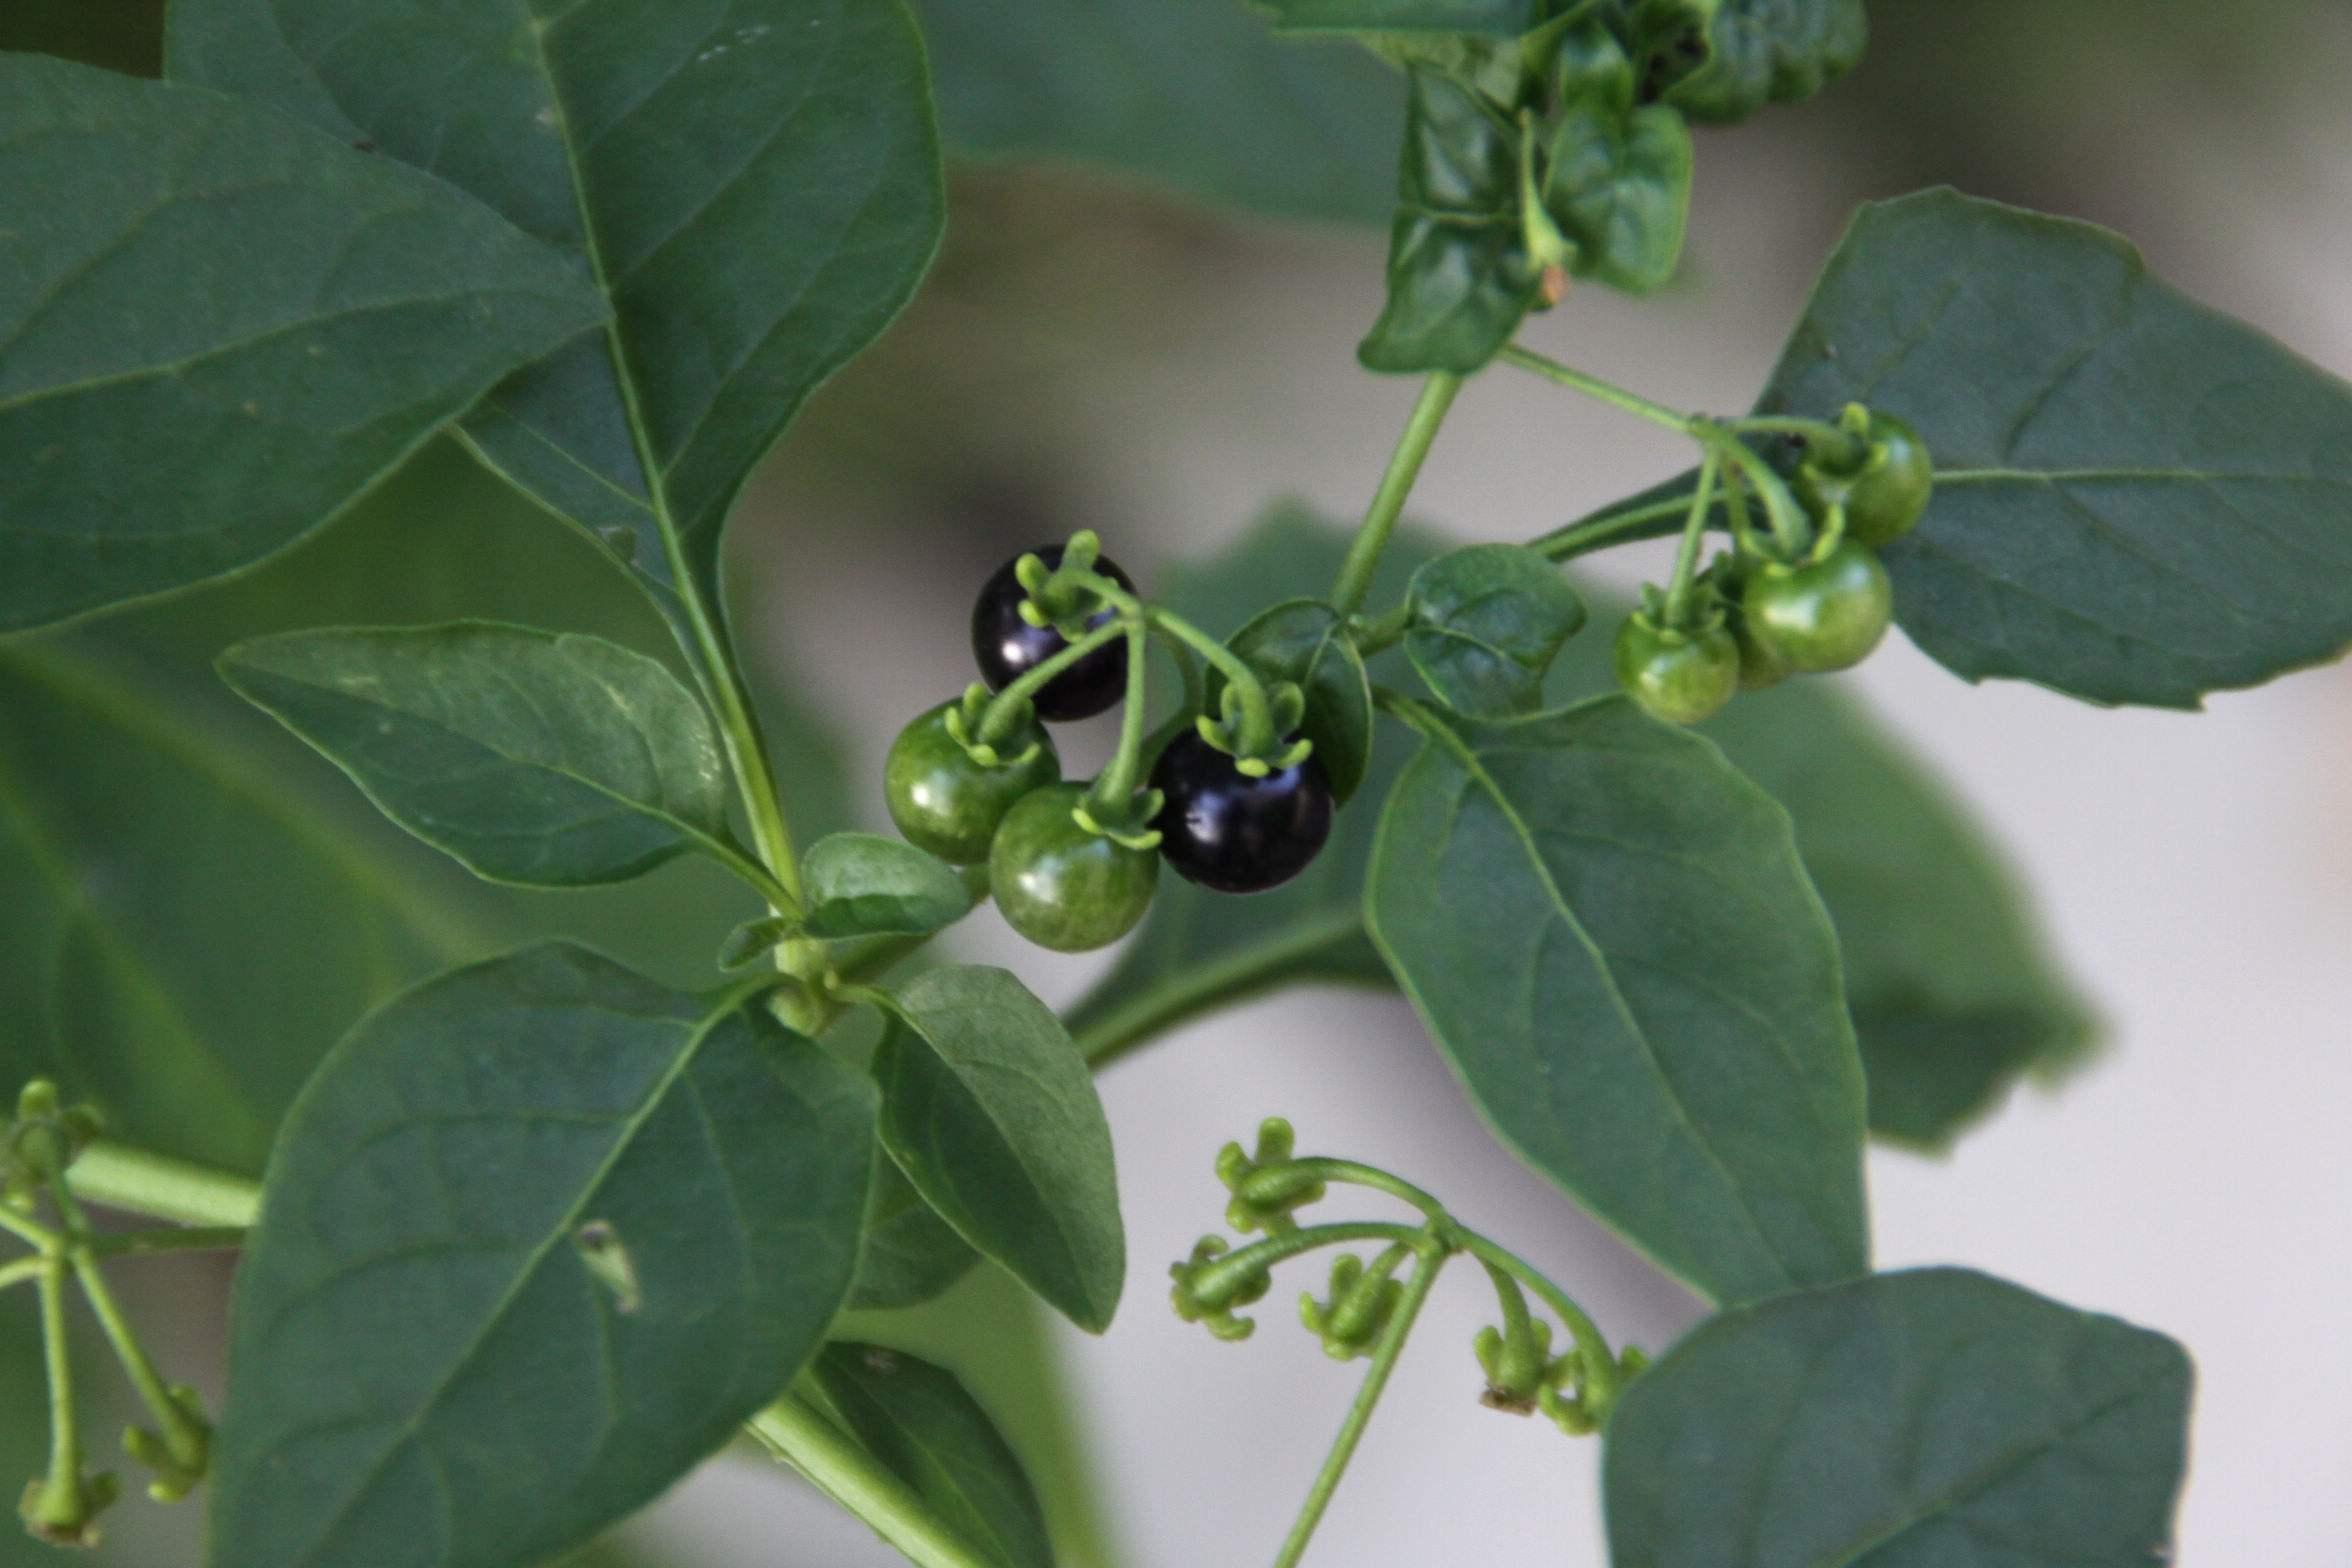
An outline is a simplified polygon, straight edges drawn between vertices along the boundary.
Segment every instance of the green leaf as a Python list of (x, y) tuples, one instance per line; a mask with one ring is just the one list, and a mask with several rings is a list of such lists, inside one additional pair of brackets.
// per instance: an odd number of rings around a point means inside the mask
[(1568, 270), (1628, 291), (1646, 292), (1669, 282), (1679, 262), (1685, 237), (1694, 164), (1691, 132), (1681, 112), (1668, 104), (1636, 105), (1634, 67), (1614, 34), (1596, 21), (1571, 30), (1561, 41), (1558, 68), (1560, 110), (1546, 134), (1545, 210), (1576, 249)]
[(2352, 387), (2149, 277), (2137, 252), (2105, 231), (1939, 190), (1863, 209), (1821, 279), (1759, 406), (1766, 413), (1830, 414), (1857, 399), (1913, 422), (1937, 460), (1937, 490), (1924, 522), (1886, 552), (1901, 623), (1926, 652), (1965, 678), (2023, 677), (2090, 701), (2192, 708), (2210, 691), (2245, 687), (2340, 653), (2352, 639), (2352, 600), (2338, 585), (2352, 565)]
[[(1666, 101), (1696, 119), (1720, 122), (1740, 121), (1771, 103), (1797, 102), (1811, 97), (1859, 64), (1868, 43), (1868, 23), (1863, 0), (1640, 0), (1633, 17), (1634, 32), (1659, 46), (1662, 71), (1676, 71), (1665, 90)], [(1677, 71), (1683, 57), (1673, 46), (1687, 34), (1698, 39), (1698, 63), (1686, 72)]]
[(1278, 31), (1386, 34), (1437, 33), (1513, 39), (1533, 31), (1562, 8), (1558, 0), (1254, 0), (1271, 15)]
[(1867, 1563), (1870, 1568), (2138, 1568), (2170, 1560), (2174, 1505), (2183, 1476), (2192, 1368), (2180, 1347), (2162, 1335), (2064, 1306), (1979, 1273), (1942, 1269), (1888, 1275), (1730, 1311), (1705, 1324), (1631, 1384), (1607, 1428), (1604, 1485), (1612, 1563), (1618, 1568), (1798, 1568)]
[(864, 833), (838, 833), (811, 845), (802, 866), (806, 911), (805, 932), (810, 936), (826, 940), (876, 935), (927, 935), (958, 921), (972, 909), (973, 895), (956, 869), (902, 841)]
[(1871, 1130), (1881, 1138), (1928, 1148), (1942, 1148), (2022, 1075), (2053, 1073), (2074, 1063), (2088, 1047), (2091, 1028), (2086, 1006), (2058, 974), (2013, 873), (1980, 828), (1906, 750), (1850, 701), (1817, 683), (1796, 683), (1743, 696), (1705, 729), (1736, 765), (1788, 807), (1795, 821), (1799, 852), (1839, 931), (1848, 1002), (1865, 1062)]
[(1020, 1461), (987, 1414), (951, 1373), (906, 1353), (867, 1344), (836, 1342), (827, 1345), (811, 1368), (814, 1379), (851, 1433), (870, 1454), (914, 1491), (952, 1531), (999, 1568), (1051, 1568), (1055, 1560), (1042, 1509)]
[(1483, 367), (1509, 340), (1538, 295), (1539, 273), (1528, 262), (1520, 217), (1518, 133), (1500, 111), (1477, 90), (1431, 67), (1409, 68), (1407, 124), (1387, 269), (1388, 296), (1382, 314), (1358, 349), (1359, 360), (1370, 370), (1398, 373), (1448, 372), (1465, 376)]
[(1413, 576), (1410, 598), (1412, 620), (1403, 644), (1414, 667), (1435, 694), (1450, 707), (1471, 717), (1496, 719), (1532, 713), (1542, 706), (1543, 676), (1564, 645), (1586, 622), (1584, 603), (1554, 564), (1525, 547), (1490, 543), (1453, 551), (1421, 567)]
[(1222, 0), (1175, 5), (1155, 0), (917, 0), (934, 66), (942, 129), (956, 151), (983, 156), (1069, 158), (1126, 171), (1193, 195), (1287, 216), (1385, 223), (1395, 202), (1395, 154), (1402, 97), (1395, 74), (1361, 50), (1277, 42), (1249, 6)]
[(657, 584), (671, 580), (632, 426), (649, 454), (695, 583), (713, 593), (723, 520), (745, 479), (812, 391), (880, 332), (912, 293), (936, 246), (943, 202), (921, 41), (898, 0), (739, 0), (698, 8), (659, 0), (500, 0), (423, 8), (387, 0), (182, 0), (171, 9), (171, 74), (254, 96), (437, 173), (574, 257), (609, 295), (617, 328), (608, 340), (586, 339), (501, 385), (466, 425), (467, 437), (500, 472), (595, 535), (618, 530), (637, 569)]
[(883, 1090), (882, 1139), (890, 1154), (931, 1206), (973, 1246), (998, 1261), (1079, 1326), (1095, 1333), (1107, 1328), (1121, 1292), (1126, 1262), (1108, 1125), (1086, 1064), (1057, 1019), (1006, 970), (953, 966), (927, 972), (884, 1000), (891, 1018), (873, 1066)]
[[(1164, 879), (1144, 923), (1121, 951), (1118, 961), (1069, 1014), (1069, 1025), (1089, 1059), (1099, 1058), (1184, 1021), (1291, 981), (1387, 986), (1389, 973), (1362, 930), (1362, 882), (1379, 814), (1367, 802), (1339, 815), (1323, 853), (1298, 878), (1271, 892), (1240, 899), (1175, 879)], [(1239, 624), (1265, 599), (1268, 584), (1322, 584), (1337, 576), (1352, 533), (1293, 504), (1272, 509), (1219, 556), (1165, 573), (1161, 601), (1211, 631)], [(1436, 553), (1443, 543), (1408, 528), (1394, 536), (1375, 580), (1372, 603), (1401, 599), (1412, 568)], [(1411, 748), (1397, 726), (1375, 736), (1363, 793), (1377, 799), (1400, 770)]]
[[(1363, 662), (1345, 632), (1344, 620), (1326, 603), (1300, 598), (1278, 604), (1260, 614), (1229, 639), (1228, 646), (1266, 680), (1298, 684), (1307, 704), (1301, 729), (1330, 780), (1336, 799), (1343, 805), (1361, 785), (1370, 765), (1373, 721), (1372, 698)], [(1217, 693), (1224, 683), (1212, 675), (1208, 712), (1217, 712)]]
[(1735, 1302), (1850, 1277), (1868, 1268), (1868, 1240), (1862, 1187), (1863, 1083), (1829, 921), (1799, 861), (1788, 816), (1705, 741), (1646, 719), (1622, 698), (1602, 698), (1545, 718), (1491, 727), (1426, 718), (1428, 743), (1399, 780), (1383, 815), (1365, 906), (1373, 937), (1498, 1135), (1663, 1266), (1718, 1302)]
[(925, 1201), (894, 1163), (879, 1163), (865, 1218), (859, 1271), (848, 1305), (854, 1309), (901, 1309), (929, 1301), (960, 1281), (978, 1261), (978, 1255)]
[(870, 1087), (756, 1006), (711, 1003), (664, 990), (585, 950), (554, 944), (441, 976), (376, 1013), (336, 1047), (290, 1116), (271, 1163), (263, 1220), (240, 1270), (208, 1561), (222, 1568), (368, 1563), (371, 1568), (511, 1568), (582, 1544), (716, 1450), (807, 1361), (850, 1288), (872, 1156)]
[(477, 622), (410, 628), (340, 628), (282, 634), (237, 644), (220, 661), (228, 683), (344, 770), (387, 816), (488, 879), (538, 886), (578, 886), (630, 879), (693, 845), (740, 862), (726, 844), (727, 773), (718, 740), (699, 701), (660, 663), (597, 638)]
[(0, 468), (0, 632), (32, 626), (245, 568), (309, 532), (388, 472), (506, 373), (595, 326), (602, 304), (556, 256), (485, 209), (421, 174), (372, 159), (254, 106), (35, 56), (0, 55), (0, 211), (41, 216), (0, 229), (0, 448), (17, 456)]

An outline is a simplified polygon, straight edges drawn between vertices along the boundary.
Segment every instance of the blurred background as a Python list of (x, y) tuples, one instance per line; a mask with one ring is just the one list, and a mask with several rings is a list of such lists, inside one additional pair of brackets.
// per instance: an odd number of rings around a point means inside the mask
[[(1273, 44), (1236, 0), (923, 0), (956, 165), (948, 247), (919, 302), (876, 350), (812, 404), (735, 519), (731, 581), (739, 635), (780, 707), (779, 744), (801, 822), (877, 821), (881, 752), (904, 719), (964, 684), (969, 594), (1009, 552), (1089, 526), (1147, 587), (1183, 560), (1216, 554), (1281, 497), (1343, 519), (1362, 507), (1413, 393), (1357, 369), (1352, 348), (1377, 309), (1400, 86), (1341, 46)], [(2031, 889), (2058, 964), (2098, 1017), (2100, 1053), (2059, 1085), (2020, 1092), (1938, 1158), (1881, 1149), (1870, 1165), (1880, 1266), (1962, 1262), (2180, 1337), (2199, 1360), (2194, 1469), (2179, 1536), (2185, 1561), (2335, 1568), (2352, 1558), (2351, 1184), (2340, 1149), (2352, 1088), (2352, 668), (2321, 670), (2185, 714), (2105, 713), (2020, 685), (1964, 687), (1896, 639), (1850, 688), (1967, 805)], [(721, 881), (680, 866), (609, 897), (489, 892), (374, 820), (323, 763), (213, 691), (208, 661), (230, 639), (284, 626), (488, 615), (584, 627), (658, 650), (661, 632), (598, 555), (448, 449), (435, 449), (325, 533), (242, 580), (0, 650), (0, 1069), (77, 1069), (192, 1156), (250, 1166), (267, 1143), (267, 1113), (365, 1003), (422, 966), (562, 929), (690, 983), (740, 910)], [(1963, 6), (1880, 0), (1870, 60), (1823, 100), (1703, 137), (1685, 278), (1640, 303), (1585, 289), (1533, 331), (1539, 345), (1678, 406), (1746, 407), (1854, 203), (1938, 182), (2116, 226), (2175, 284), (2268, 330), (2336, 374), (2352, 373), (2352, 12), (2334, 0), (1975, 0)], [(1662, 1349), (1699, 1310), (1491, 1142), (1400, 1000), (1324, 987), (1288, 991), (1192, 1024), (1105, 1074), (1134, 1266), (1121, 1317), (1101, 1340), (1042, 1322), (984, 1273), (935, 1306), (857, 1326), (955, 1366), (1004, 1420), (1050, 1499), (1071, 1565), (1250, 1561), (1271, 1555), (1359, 1377), (1288, 1327), (1284, 1278), (1254, 1340), (1224, 1347), (1165, 1311), (1157, 1272), (1221, 1216), (1213, 1153), (1274, 1111), (1297, 1121), (1305, 1144), (1398, 1168), (1563, 1281), (1616, 1337)], [(1484, 1303), (1468, 1278), (1442, 1288), (1316, 1544), (1317, 1562), (1600, 1565), (1594, 1446), (1481, 1409), (1468, 1345)], [(1467, 390), (1415, 497), (1415, 516), (1462, 539), (1528, 537), (1672, 471), (1675, 441), (1529, 381), (1489, 375)], [(888, 1564), (893, 1556), (769, 1464), (730, 1457), (626, 1529), (605, 1557), (638, 1568)], [(158, 8), (148, 0), (7, 0), (0, 43), (154, 71)], [(217, 1397), (222, 1270), (175, 1260), (140, 1275), (140, 1319)], [(0, 1479), (37, 1470), (41, 1435), (26, 1302), (0, 1299)], [(121, 1505), (103, 1564), (194, 1565), (192, 1514)], [(983, 915), (957, 942), (1070, 1003), (1106, 964), (1041, 959)], [(1643, 549), (1606, 557), (1598, 574), (1629, 587), (1664, 561)], [(0, 1531), (0, 1568), (51, 1559)]]

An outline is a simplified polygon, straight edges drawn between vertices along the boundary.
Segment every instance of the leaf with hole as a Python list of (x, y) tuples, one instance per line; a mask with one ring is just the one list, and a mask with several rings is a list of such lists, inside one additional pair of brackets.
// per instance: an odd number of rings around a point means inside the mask
[(865, 833), (836, 833), (814, 843), (805, 854), (802, 871), (806, 906), (805, 933), (826, 940), (881, 935), (928, 935), (958, 921), (972, 909), (973, 894), (958, 870), (903, 841)]
[(584, 949), (553, 944), (450, 973), (380, 1009), (335, 1048), (289, 1117), (271, 1163), (262, 1219), (239, 1273), (208, 1559), (217, 1568), (512, 1568), (581, 1545), (719, 1449), (810, 1357), (850, 1289), (873, 1156), (871, 1086), (737, 994), (720, 1005), (663, 989)]
[(698, 700), (662, 664), (597, 638), (486, 622), (410, 628), (335, 629), (281, 634), (235, 645), (221, 659), (222, 674), (239, 693), (274, 716), (348, 774), (389, 817), (488, 879), (560, 888), (628, 879), (693, 846), (734, 864), (749, 864), (727, 835), (727, 771), (715, 732)]
[(634, 567), (657, 585), (674, 575), (648, 496), (658, 494), (681, 536), (684, 566), (705, 596), (714, 595), (722, 524), (741, 485), (811, 392), (873, 339), (911, 295), (936, 246), (943, 203), (921, 41), (899, 0), (731, 0), (691, 7), (660, 0), (500, 0), (422, 7), (385, 0), (182, 0), (170, 10), (169, 74), (251, 96), (439, 174), (570, 256), (610, 299), (615, 331), (573, 345), (499, 385), (465, 424), (466, 438), (501, 473), (597, 537), (622, 539)]
[(1603, 1483), (1612, 1563), (1618, 1568), (1812, 1568), (1831, 1563), (1887, 1568), (2139, 1568), (2170, 1560), (2173, 1514), (2185, 1466), (2191, 1364), (2172, 1340), (2112, 1318), (2081, 1312), (1976, 1272), (1936, 1269), (1883, 1276), (1764, 1302), (1708, 1321), (1631, 1384), (1606, 1429)]
[(867, 1452), (914, 1491), (946, 1526), (997, 1568), (1053, 1568), (1055, 1559), (1042, 1508), (1019, 1459), (989, 1416), (952, 1373), (901, 1351), (867, 1344), (840, 1342), (828, 1344), (812, 1367), (812, 1378), (848, 1428)]
[(999, 1262), (1080, 1327), (1099, 1333), (1108, 1325), (1122, 1290), (1126, 1262), (1109, 1129), (1087, 1065), (1059, 1022), (1013, 975), (999, 968), (953, 967), (928, 971), (883, 1000), (890, 1021), (872, 1068), (883, 1092), (882, 1137), (885, 1147), (927, 1202), (977, 1249)]
[(1656, 723), (1614, 696), (1517, 724), (1483, 725), (1426, 715), (1424, 748), (1399, 779), (1383, 814), (1365, 905), (1373, 937), (1498, 1136), (1660, 1264), (1721, 1303), (1852, 1277), (1869, 1266), (1862, 1174), (1864, 1086), (1830, 922), (1800, 863), (1788, 815), (1703, 740)]
[(0, 449), (13, 455), (0, 469), (0, 633), (33, 626), (243, 569), (309, 533), (380, 479), (503, 376), (596, 326), (603, 304), (556, 255), (491, 211), (423, 174), (368, 157), (254, 105), (33, 56), (0, 55), (0, 212), (40, 216), (0, 227)]

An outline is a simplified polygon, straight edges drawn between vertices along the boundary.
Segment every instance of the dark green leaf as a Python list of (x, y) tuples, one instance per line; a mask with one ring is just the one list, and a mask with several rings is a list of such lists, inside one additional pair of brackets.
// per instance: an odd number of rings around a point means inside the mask
[(954, 923), (970, 911), (974, 899), (962, 876), (952, 867), (902, 841), (865, 833), (838, 833), (812, 844), (803, 861), (807, 935), (825, 940), (875, 935), (926, 935)]
[[(1070, 1026), (1088, 1057), (1097, 1059), (1194, 1016), (1294, 980), (1386, 986), (1389, 973), (1362, 930), (1362, 882), (1378, 817), (1374, 805), (1411, 750), (1396, 726), (1376, 737), (1363, 799), (1339, 816), (1323, 853), (1299, 878), (1273, 891), (1244, 899), (1218, 894), (1177, 879), (1164, 879), (1144, 924), (1121, 952), (1118, 962), (1069, 1015)], [(1218, 557), (1165, 574), (1162, 601), (1212, 631), (1239, 624), (1264, 602), (1270, 585), (1322, 585), (1335, 578), (1347, 551), (1350, 532), (1294, 506), (1271, 511)], [(1394, 537), (1375, 580), (1373, 604), (1400, 600), (1411, 570), (1443, 545), (1407, 528)]]
[(853, 1309), (900, 1309), (928, 1301), (963, 1279), (979, 1256), (924, 1200), (896, 1165), (884, 1160), (878, 1167), (866, 1214), (859, 1268), (849, 1304)]
[(1853, 1276), (1868, 1267), (1868, 1240), (1862, 1189), (1863, 1083), (1829, 920), (1801, 866), (1788, 816), (1704, 741), (1646, 719), (1622, 698), (1606, 698), (1517, 725), (1456, 727), (1431, 717), (1429, 742), (1399, 780), (1383, 816), (1365, 906), (1372, 934), (1498, 1135), (1668, 1269), (1717, 1301), (1740, 1301)]
[(658, 0), (497, 0), (424, 8), (377, 0), (185, 0), (171, 8), (170, 71), (178, 77), (253, 95), (441, 175), (577, 259), (609, 293), (618, 327), (611, 341), (587, 340), (504, 383), (467, 425), (468, 438), (496, 468), (589, 531), (623, 530), (638, 569), (658, 583), (670, 580), (631, 426), (635, 418), (699, 584), (713, 588), (723, 519), (747, 475), (813, 390), (872, 339), (910, 296), (936, 244), (941, 212), (937, 151), (920, 40), (898, 0), (731, 0), (699, 8)]
[(1272, 16), (1276, 27), (1284, 31), (1383, 34), (1442, 33), (1513, 39), (1530, 32), (1562, 8), (1558, 0), (1254, 0)]
[(1812, 683), (1793, 683), (1771, 691), (1745, 694), (1705, 730), (1740, 768), (1789, 808), (1795, 820), (1800, 854), (1839, 931), (1848, 1003), (1862, 1048), (1873, 1133), (1908, 1144), (1941, 1148), (2023, 1074), (2054, 1072), (2081, 1056), (2091, 1032), (2085, 1007), (2059, 976), (2012, 873), (1978, 826), (1893, 738), (1841, 696)]
[(1249, 6), (1218, 0), (1177, 5), (1151, 0), (917, 0), (936, 72), (942, 128), (956, 151), (993, 156), (1055, 156), (1106, 164), (1196, 195), (1285, 215), (1381, 223), (1394, 209), (1396, 144), (1402, 94), (1395, 74), (1361, 50), (1277, 42)]
[(1604, 1481), (1612, 1563), (1618, 1568), (1802, 1568), (1865, 1563), (1871, 1568), (2141, 1568), (2170, 1560), (2173, 1510), (2183, 1474), (2192, 1367), (2179, 1346), (2159, 1334), (2069, 1308), (1978, 1273), (1935, 1269), (1877, 1277), (1726, 1313), (1704, 1325), (1631, 1385), (1608, 1426)]
[[(1634, 12), (1634, 30), (1661, 49), (1657, 72), (1667, 80), (1666, 101), (1697, 119), (1724, 122), (1741, 120), (1771, 103), (1808, 99), (1858, 64), (1868, 44), (1868, 24), (1863, 0), (1640, 0)], [(1699, 42), (1695, 65), (1676, 45), (1687, 36)]]
[(237, 644), (221, 659), (222, 674), (241, 695), (268, 711), (348, 774), (386, 815), (487, 878), (529, 885), (576, 886), (628, 879), (695, 845), (726, 856), (727, 771), (715, 733), (699, 701), (660, 663), (597, 638), (474, 622), (412, 628), (330, 629), (282, 634)]
[(1636, 105), (1633, 65), (1615, 35), (1596, 21), (1571, 30), (1561, 42), (1558, 71), (1562, 107), (1546, 133), (1545, 209), (1575, 249), (1569, 271), (1630, 291), (1645, 292), (1669, 282), (1680, 259), (1686, 228), (1694, 162), (1691, 134), (1681, 111), (1665, 104)]
[(926, 972), (887, 1000), (892, 1016), (873, 1067), (883, 1090), (882, 1138), (891, 1155), (926, 1200), (973, 1246), (998, 1261), (1079, 1326), (1098, 1333), (1108, 1325), (1121, 1291), (1126, 1266), (1109, 1130), (1087, 1066), (1056, 1017), (1006, 970), (955, 966)]
[(819, 1388), (863, 1447), (923, 1499), (949, 1528), (999, 1568), (1051, 1568), (1055, 1560), (1041, 1507), (1018, 1458), (985, 1411), (950, 1372), (900, 1351), (858, 1343), (828, 1344), (811, 1369)]
[(511, 1568), (573, 1547), (653, 1497), (714, 1450), (807, 1360), (850, 1287), (872, 1158), (870, 1088), (757, 1006), (718, 1007), (659, 988), (579, 948), (548, 946), (443, 976), (376, 1013), (335, 1049), (290, 1116), (271, 1163), (263, 1222), (241, 1267), (208, 1562), (224, 1568), (367, 1563), (370, 1568)]
[(2338, 653), (2352, 640), (2352, 597), (2340, 589), (2352, 561), (2352, 387), (2149, 277), (2138, 254), (2112, 233), (1939, 190), (1864, 209), (1827, 268), (1759, 407), (1827, 416), (1856, 399), (1913, 422), (1934, 450), (1938, 488), (1923, 524), (1887, 550), (1902, 625), (1927, 652), (1965, 678), (2023, 677), (2094, 702), (2195, 707), (2206, 692), (2249, 686)]
[(1586, 607), (1555, 564), (1519, 545), (1491, 544), (1467, 547), (1437, 558), (1415, 572), (1411, 589), (1412, 623), (1405, 636), (1405, 649), (1416, 670), (1443, 702), (1467, 716), (1492, 719), (1532, 713), (1542, 706), (1543, 676), (1564, 645), (1585, 624)]
[(1539, 273), (1528, 261), (1520, 213), (1518, 132), (1496, 107), (1475, 89), (1433, 68), (1410, 68), (1405, 139), (1387, 269), (1388, 295), (1383, 312), (1357, 351), (1366, 368), (1386, 372), (1476, 372), (1507, 343), (1538, 295)]
[[(1361, 785), (1370, 764), (1373, 718), (1370, 688), (1362, 660), (1344, 632), (1344, 622), (1327, 603), (1300, 598), (1277, 605), (1260, 614), (1229, 639), (1229, 646), (1266, 679), (1298, 684), (1307, 702), (1302, 729), (1330, 780), (1336, 799), (1344, 804)], [(1215, 689), (1223, 684), (1213, 680), (1209, 712), (1216, 712)]]
[(0, 212), (40, 217), (0, 228), (0, 449), (14, 455), (0, 470), (0, 633), (245, 568), (311, 530), (385, 474), (507, 372), (593, 327), (603, 308), (555, 254), (433, 179), (362, 155), (275, 115), (216, 96), (33, 56), (0, 56)]

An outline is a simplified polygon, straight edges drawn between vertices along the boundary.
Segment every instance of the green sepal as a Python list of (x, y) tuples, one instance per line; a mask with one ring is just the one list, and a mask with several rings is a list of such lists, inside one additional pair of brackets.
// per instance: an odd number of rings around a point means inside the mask
[(1327, 1355), (1341, 1361), (1369, 1356), (1393, 1320), (1404, 1295), (1404, 1285), (1393, 1278), (1393, 1269), (1410, 1255), (1409, 1249), (1396, 1245), (1369, 1268), (1353, 1253), (1340, 1253), (1332, 1262), (1327, 1299), (1319, 1301), (1312, 1292), (1302, 1292), (1299, 1309), (1302, 1325), (1318, 1336)]
[(1181, 1321), (1202, 1323), (1216, 1338), (1230, 1342), (1248, 1338), (1254, 1330), (1254, 1320), (1238, 1316), (1234, 1309), (1256, 1303), (1269, 1292), (1272, 1282), (1271, 1269), (1263, 1265), (1236, 1264), (1228, 1257), (1229, 1245), (1222, 1237), (1210, 1235), (1197, 1242), (1187, 1260), (1170, 1266), (1173, 1285), (1170, 1299)]
[(1130, 849), (1148, 851), (1158, 849), (1164, 835), (1152, 825), (1166, 802), (1164, 794), (1155, 788), (1132, 792), (1124, 802), (1104, 803), (1090, 792), (1073, 809), (1073, 817), (1086, 831)]

